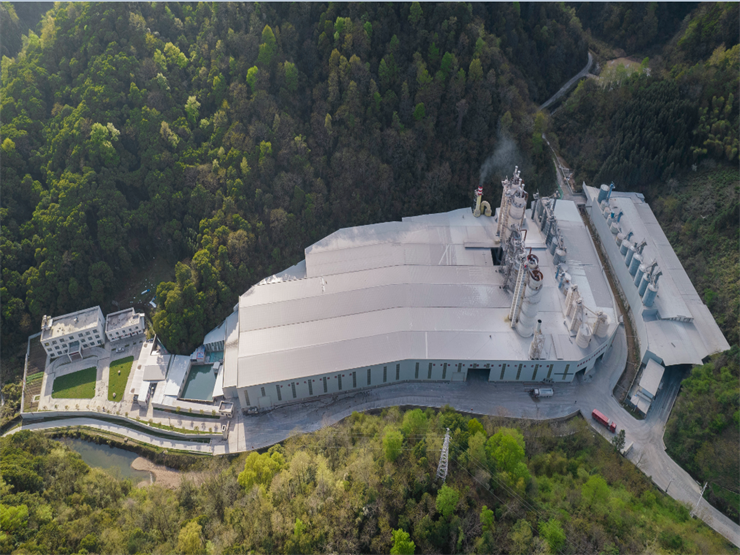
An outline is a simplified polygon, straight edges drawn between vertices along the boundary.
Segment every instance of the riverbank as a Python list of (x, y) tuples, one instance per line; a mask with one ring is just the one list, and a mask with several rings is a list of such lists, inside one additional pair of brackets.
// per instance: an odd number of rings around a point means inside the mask
[[(137, 457), (130, 465), (132, 469), (140, 471), (147, 471), (153, 474), (157, 484), (170, 489), (174, 489), (178, 488), (183, 478), (183, 474), (177, 471), (169, 469), (162, 465), (158, 465), (143, 457)], [(151, 485), (151, 481), (145, 479), (138, 483), (136, 487), (145, 487)]]

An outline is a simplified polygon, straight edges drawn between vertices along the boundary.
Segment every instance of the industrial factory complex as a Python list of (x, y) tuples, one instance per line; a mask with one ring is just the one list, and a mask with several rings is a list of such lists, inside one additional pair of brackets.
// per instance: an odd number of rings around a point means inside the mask
[(578, 372), (590, 372), (610, 345), (618, 324), (614, 300), (586, 226), (572, 201), (530, 198), (516, 169), (512, 178), (504, 181), (501, 205), (495, 216), (479, 195), (476, 208), (405, 218), (399, 221), (339, 230), (306, 249), (306, 260), (255, 285), (241, 297), (236, 310), (223, 328), (224, 358), (223, 394), (239, 398), (241, 408), (262, 409), (317, 396), (407, 381), (463, 381), (475, 376), (489, 381), (570, 382)]
[[(242, 295), (232, 314), (204, 338), (204, 344), (190, 356), (170, 355), (157, 340), (147, 341), (139, 352), (127, 390), (135, 404), (161, 410), (200, 410), (203, 406), (227, 416), (233, 411), (255, 412), (316, 397), (407, 382), (487, 380), (493, 382), (562, 383), (590, 373), (609, 348), (624, 316), (631, 317), (636, 332), (643, 371), (629, 396), (634, 406), (645, 414), (656, 395), (666, 366), (701, 363), (707, 355), (730, 348), (714, 320), (695, 290), (650, 209), (640, 194), (614, 192), (613, 186), (585, 187), (585, 211), (580, 211), (574, 201), (528, 194), (517, 168), (511, 179), (504, 180), (500, 207), (493, 212), (478, 188), (476, 207), (339, 230), (307, 248), (303, 262), (259, 282)], [(44, 319), (43, 345), (51, 359), (63, 356), (62, 363), (83, 357), (82, 349), (102, 346), (104, 336), (112, 342), (144, 332), (143, 317), (130, 309), (104, 317), (98, 307), (70, 315)], [(629, 315), (620, 314), (594, 241), (600, 242)], [(596, 237), (590, 233), (583, 216), (590, 217)]]

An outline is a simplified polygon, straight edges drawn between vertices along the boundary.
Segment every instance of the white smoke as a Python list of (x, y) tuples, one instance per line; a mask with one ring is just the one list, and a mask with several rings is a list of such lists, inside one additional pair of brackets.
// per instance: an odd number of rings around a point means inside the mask
[(518, 147), (508, 133), (499, 127), (497, 134), (497, 145), (492, 155), (488, 157), (482, 165), (480, 171), (479, 186), (482, 186), (485, 181), (493, 174), (498, 174), (499, 176), (512, 175), (514, 170), (514, 166), (520, 165), (521, 158)]

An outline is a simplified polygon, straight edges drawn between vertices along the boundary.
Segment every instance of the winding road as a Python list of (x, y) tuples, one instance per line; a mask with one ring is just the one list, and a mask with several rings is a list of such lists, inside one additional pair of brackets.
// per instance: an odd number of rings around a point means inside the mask
[(567, 82), (549, 99), (546, 102), (539, 106), (539, 110), (543, 110), (559, 99), (561, 97), (579, 80), (587, 75), (593, 64), (593, 57), (590, 51), (588, 54), (588, 61), (585, 67), (577, 74)]

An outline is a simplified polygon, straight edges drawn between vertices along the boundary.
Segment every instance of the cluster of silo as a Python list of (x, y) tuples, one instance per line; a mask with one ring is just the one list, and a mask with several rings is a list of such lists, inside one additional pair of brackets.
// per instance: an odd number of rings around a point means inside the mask
[(658, 291), (657, 281), (662, 272), (656, 271), (658, 262), (646, 263), (643, 254), (643, 250), (646, 245), (646, 239), (638, 243), (632, 241), (633, 231), (626, 232), (622, 226), (623, 211), (610, 200), (613, 185), (602, 185), (599, 191), (598, 200), (600, 210), (606, 221), (607, 225), (619, 248), (619, 252), (623, 257), (633, 282), (636, 287), (644, 305), (650, 308), (653, 304)]
[[(576, 344), (583, 349), (587, 348), (591, 340), (594, 335), (601, 338), (606, 337), (608, 333), (609, 323), (607, 315), (602, 311), (594, 312), (586, 307), (576, 284), (572, 284), (567, 291), (564, 308), (565, 323), (570, 334), (575, 337)], [(593, 322), (587, 321), (587, 311), (596, 318)]]
[(518, 273), (509, 315), (510, 323), (522, 337), (529, 337), (533, 335), (536, 325), (536, 320), (543, 282), (543, 275), (538, 267), (538, 260), (536, 256), (529, 254), (521, 266)]

